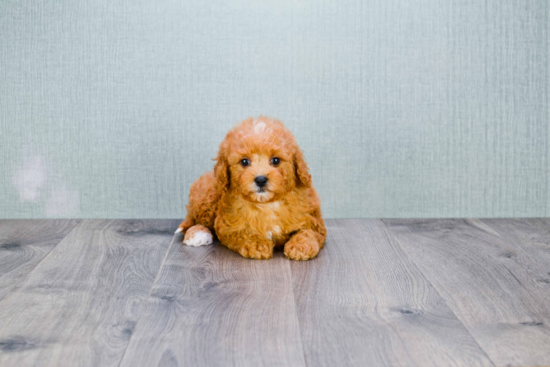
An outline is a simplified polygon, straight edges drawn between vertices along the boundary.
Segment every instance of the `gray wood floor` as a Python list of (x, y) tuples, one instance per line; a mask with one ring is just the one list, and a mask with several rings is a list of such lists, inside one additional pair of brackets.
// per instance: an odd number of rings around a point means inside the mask
[(327, 220), (328, 241), (317, 259), (306, 262), (287, 261), (280, 251), (268, 261), (247, 260), (217, 244), (198, 248), (181, 246), (181, 235), (173, 235), (179, 220), (0, 220), (0, 366), (324, 366), (550, 366), (550, 219), (505, 219), (373, 220)]

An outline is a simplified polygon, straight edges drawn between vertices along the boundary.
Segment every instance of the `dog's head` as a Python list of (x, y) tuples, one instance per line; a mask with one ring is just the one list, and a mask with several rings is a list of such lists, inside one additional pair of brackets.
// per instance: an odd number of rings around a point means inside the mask
[(224, 192), (230, 189), (240, 194), (250, 201), (262, 203), (277, 200), (299, 185), (309, 187), (311, 183), (311, 177), (301, 151), (298, 146), (293, 135), (283, 125), (280, 121), (260, 116), (257, 120), (251, 118), (244, 121), (231, 130), (220, 145), (214, 172), (217, 181), (218, 191)]

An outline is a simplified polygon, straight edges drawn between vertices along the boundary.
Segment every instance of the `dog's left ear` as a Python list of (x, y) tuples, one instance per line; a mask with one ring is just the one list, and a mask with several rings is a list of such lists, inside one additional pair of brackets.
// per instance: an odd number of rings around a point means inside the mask
[(309, 174), (309, 170), (304, 158), (302, 151), (297, 147), (294, 154), (294, 164), (296, 172), (296, 175), (299, 181), (306, 187), (311, 187), (311, 175)]

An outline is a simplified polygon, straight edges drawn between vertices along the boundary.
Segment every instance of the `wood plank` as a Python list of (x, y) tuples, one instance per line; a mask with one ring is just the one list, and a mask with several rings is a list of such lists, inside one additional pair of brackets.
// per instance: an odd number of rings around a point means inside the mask
[(535, 278), (535, 281), (542, 285), (546, 289), (550, 290), (550, 218), (515, 218), (513, 219), (481, 219), (480, 221), (491, 227), (502, 236), (511, 241), (518, 246), (536, 262), (545, 266), (547, 270), (542, 276)]
[(5, 366), (37, 365), (42, 366), (101, 366), (118, 365), (122, 357), (134, 327), (142, 312), (149, 292), (166, 253), (178, 222), (174, 220), (150, 221), (121, 221), (84, 220), (64, 239), (53, 250), (34, 270), (25, 284), (16, 293), (0, 301), (0, 365)]
[(79, 223), (79, 220), (0, 220), (0, 300), (12, 292), (15, 292), (18, 287), (26, 281), (28, 275), (57, 244)]
[(170, 251), (152, 291), (144, 316), (139, 322), (123, 360), (122, 366), (283, 366), (305, 366), (294, 302), (289, 262), (279, 251), (272, 259), (263, 261), (246, 259), (218, 244), (197, 248), (182, 246), (180, 235)]
[(291, 263), (300, 326), (307, 364), (313, 366), (492, 366), (491, 362), (450, 309), (398, 244), (380, 220), (327, 220), (328, 242), (316, 260)]
[(550, 365), (550, 294), (547, 284), (536, 280), (547, 276), (548, 265), (534, 260), (513, 240), (501, 235), (486, 224), (478, 220), (464, 220), (443, 219), (439, 220), (384, 220), (403, 247), (442, 296), (496, 365)]

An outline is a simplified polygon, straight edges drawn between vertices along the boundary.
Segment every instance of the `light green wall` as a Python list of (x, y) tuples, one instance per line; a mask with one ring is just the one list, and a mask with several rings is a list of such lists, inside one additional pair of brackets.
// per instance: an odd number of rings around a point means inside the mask
[(0, 1), (0, 161), (0, 218), (44, 217), (183, 218), (190, 183), (211, 166), (219, 143), (231, 125), (249, 116), (264, 114), (282, 119), (295, 134), (307, 157), (326, 217), (456, 217), (546, 216), (550, 215), (549, 1), (492, 0), (480, 1), (399, 0), (216, 1), (8, 1)]

